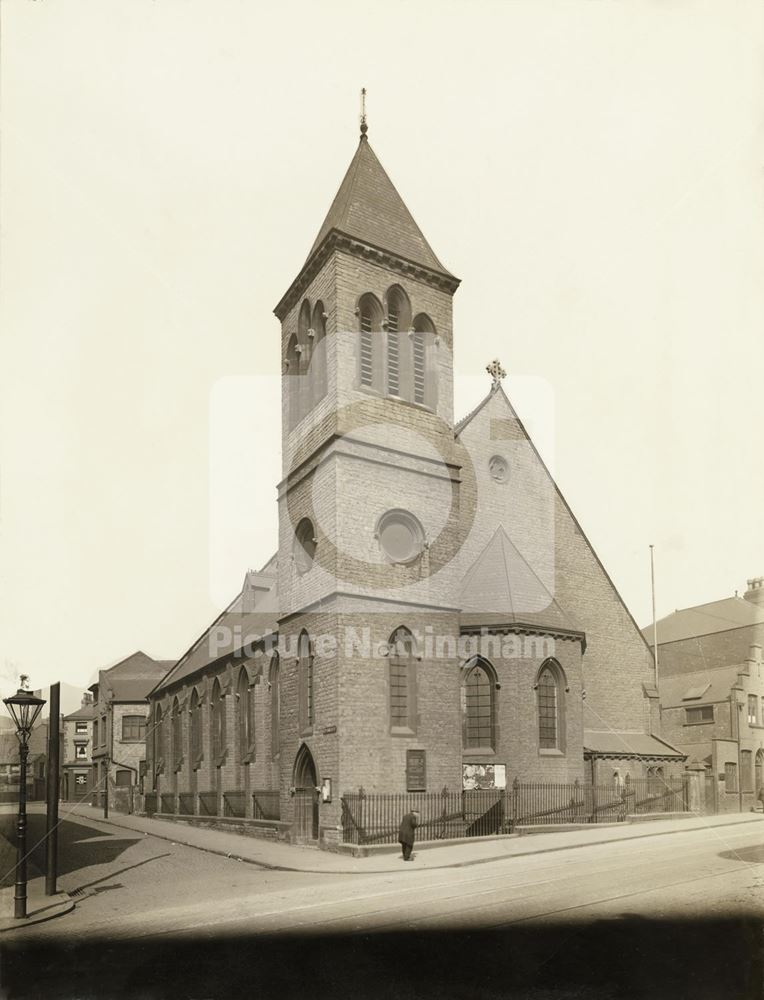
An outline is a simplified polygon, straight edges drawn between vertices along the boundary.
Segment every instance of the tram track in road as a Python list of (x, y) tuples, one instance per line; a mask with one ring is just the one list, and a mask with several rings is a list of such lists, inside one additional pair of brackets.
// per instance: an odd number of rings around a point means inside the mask
[[(634, 859), (633, 852), (621, 850), (607, 864), (586, 869), (585, 878), (589, 884), (614, 875), (620, 875), (624, 891), (582, 900), (563, 907), (534, 909), (551, 891), (570, 897), (575, 894), (582, 877), (579, 859), (538, 867), (538, 877), (529, 878), (526, 870), (523, 881), (507, 880), (497, 873), (429, 882), (422, 871), (415, 884), (364, 894), (354, 893), (342, 896), (246, 913), (217, 913), (216, 920), (232, 929), (237, 927), (264, 934), (289, 932), (310, 933), (329, 929), (333, 932), (366, 930), (371, 932), (439, 925), (453, 926), (456, 918), (462, 923), (472, 916), (481, 927), (501, 927), (506, 922), (486, 923), (484, 918), (489, 911), (508, 906), (532, 908), (532, 912), (513, 918), (512, 922), (544, 919), (559, 913), (578, 910), (648, 893), (660, 891), (754, 869), (761, 866), (746, 862), (732, 867), (728, 861), (717, 871), (706, 871), (688, 878), (664, 882), (660, 879), (668, 872), (676, 872), (678, 864), (696, 870), (697, 865), (708, 852), (708, 844), (682, 850), (680, 858), (652, 859), (649, 864), (650, 883), (644, 883), (644, 872), (632, 865), (624, 875), (624, 863)], [(401, 920), (401, 906), (412, 908), (426, 907), (428, 912)], [(201, 930), (210, 922), (206, 919), (178, 929), (183, 934)], [(391, 903), (364, 910), (365, 903), (390, 899)], [(327, 913), (338, 908), (345, 908), (345, 913)], [(326, 892), (326, 883), (313, 891)], [(385, 919), (390, 912), (397, 914), (394, 920)], [(171, 934), (176, 932), (166, 927), (162, 933)], [(407, 903), (413, 893), (420, 898)], [(470, 901), (478, 897), (480, 902), (470, 906)], [(240, 900), (236, 906), (247, 905), (247, 900)], [(487, 882), (492, 883), (488, 889), (480, 888)], [(490, 903), (490, 896), (501, 897)], [(171, 910), (166, 917), (172, 921)]]

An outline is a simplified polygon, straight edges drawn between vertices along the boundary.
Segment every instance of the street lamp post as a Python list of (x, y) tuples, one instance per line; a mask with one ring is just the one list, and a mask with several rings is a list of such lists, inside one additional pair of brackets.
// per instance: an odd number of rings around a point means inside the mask
[(16, 734), (19, 741), (20, 773), (19, 805), (17, 825), (17, 859), (14, 901), (14, 918), (25, 918), (27, 914), (26, 810), (26, 782), (28, 749), (28, 741), (35, 722), (46, 701), (34, 696), (26, 687), (27, 678), (23, 675), (20, 680), (21, 686), (14, 696), (3, 699), (16, 727)]

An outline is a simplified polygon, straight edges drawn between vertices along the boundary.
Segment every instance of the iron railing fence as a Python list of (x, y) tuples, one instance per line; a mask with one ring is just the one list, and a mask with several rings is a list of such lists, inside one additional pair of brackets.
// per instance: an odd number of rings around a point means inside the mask
[(521, 825), (549, 825), (599, 823), (624, 821), (628, 815), (639, 815), (689, 811), (687, 777), (679, 776), (672, 778), (638, 779), (617, 784), (597, 785), (576, 781), (572, 783), (522, 783), (516, 780), (507, 789), (466, 790), (454, 793), (445, 788), (439, 793), (366, 794), (363, 789), (341, 797), (341, 820), (344, 842), (355, 844), (397, 844), (399, 824), (404, 815), (414, 809), (420, 812), (417, 838), (428, 840), (492, 835), (509, 832)]
[(218, 795), (216, 791), (207, 791), (198, 793), (199, 813), (200, 816), (218, 816)]
[(223, 794), (223, 815), (227, 817), (244, 818), (246, 813), (246, 793), (243, 791), (230, 791)]
[(629, 780), (624, 784), (628, 806), (628, 814), (635, 815), (653, 814), (663, 812), (689, 812), (689, 795), (688, 778), (681, 776), (671, 776)]
[[(397, 842), (399, 825), (403, 816), (413, 810), (419, 810), (418, 836), (422, 839), (442, 839), (463, 836), (466, 826), (462, 792), (451, 792), (446, 789), (438, 793), (367, 794), (362, 789), (357, 793), (343, 796), (341, 800), (341, 819), (344, 842), (359, 844), (385, 844)], [(477, 822), (480, 814), (476, 809), (473, 819)]]
[(176, 802), (176, 797), (174, 793), (162, 793), (160, 796), (160, 811), (165, 814), (175, 814)]
[(195, 796), (191, 793), (179, 793), (178, 798), (178, 814), (186, 816), (189, 815), (194, 815), (194, 802)]
[(280, 794), (278, 790), (256, 790), (252, 793), (253, 805), (253, 818), (264, 820), (280, 820)]

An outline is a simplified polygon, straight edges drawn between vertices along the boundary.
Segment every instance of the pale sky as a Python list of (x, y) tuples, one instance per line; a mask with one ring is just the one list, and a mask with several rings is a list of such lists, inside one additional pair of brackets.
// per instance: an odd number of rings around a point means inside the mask
[[(557, 481), (639, 624), (650, 621), (649, 543), (656, 544), (659, 613), (731, 595), (764, 570), (764, 464), (761, 459), (764, 286), (763, 7), (740, 0), (669, 2), (346, 2), (258, 4), (220, 0), (2, 0), (2, 265), (0, 683), (4, 694), (21, 671), (37, 686), (58, 679), (85, 686), (97, 670), (140, 648), (161, 659), (179, 656), (235, 593), (248, 566), (261, 566), (275, 550), (280, 427), (273, 384), (279, 373), (279, 326), (271, 311), (304, 261), (357, 144), (359, 87), (367, 86), (371, 144), (442, 262), (464, 282), (455, 296), (456, 414), (468, 411), (490, 386), (483, 366), (498, 355), (512, 378), (534, 376), (550, 383), (554, 402), (553, 452)], [(233, 377), (242, 388), (249, 419), (229, 441), (224, 462), (214, 446), (215, 401)], [(258, 484), (231, 544), (230, 525), (221, 533), (210, 497), (254, 479)]]

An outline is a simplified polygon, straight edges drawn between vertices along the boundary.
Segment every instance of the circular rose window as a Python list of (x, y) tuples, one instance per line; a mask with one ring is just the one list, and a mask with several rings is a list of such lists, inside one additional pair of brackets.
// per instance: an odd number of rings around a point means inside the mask
[(295, 533), (294, 558), (298, 573), (303, 574), (309, 571), (312, 567), (317, 545), (313, 523), (307, 518), (303, 518), (299, 523)]
[(381, 547), (385, 555), (391, 562), (400, 563), (408, 562), (420, 555), (424, 544), (424, 532), (420, 523), (414, 515), (404, 510), (392, 510), (385, 513), (380, 519), (377, 529), (377, 536)]
[(489, 461), (489, 471), (492, 478), (497, 482), (502, 483), (506, 482), (509, 476), (509, 467), (506, 459), (499, 455), (494, 455)]

